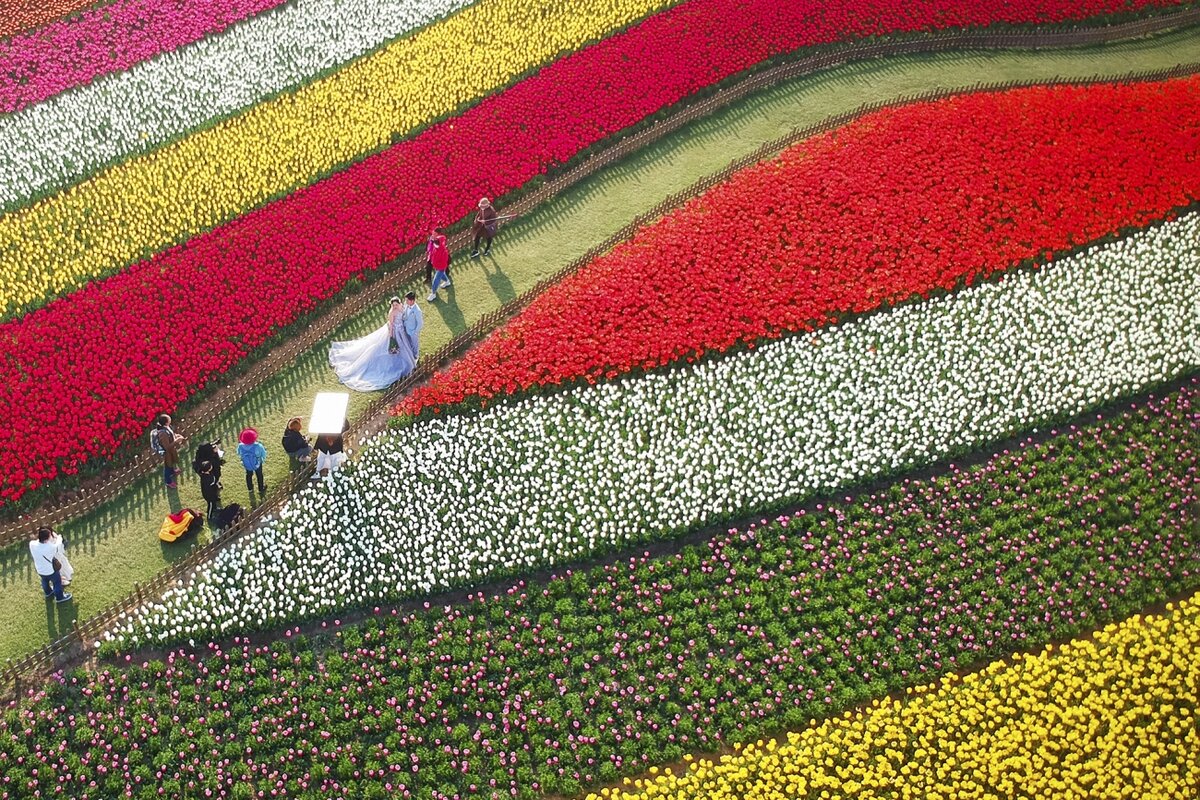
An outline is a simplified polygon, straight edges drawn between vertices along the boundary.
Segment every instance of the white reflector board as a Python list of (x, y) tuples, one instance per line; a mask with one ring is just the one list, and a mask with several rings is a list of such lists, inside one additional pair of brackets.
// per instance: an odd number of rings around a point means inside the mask
[(349, 393), (324, 392), (316, 394), (311, 414), (309, 418), (308, 432), (312, 434), (339, 434), (343, 432), (349, 400)]

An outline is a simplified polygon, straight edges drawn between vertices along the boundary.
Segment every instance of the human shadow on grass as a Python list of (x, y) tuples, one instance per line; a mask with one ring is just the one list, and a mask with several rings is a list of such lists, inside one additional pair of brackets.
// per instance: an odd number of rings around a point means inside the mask
[(427, 313), (436, 312), (441, 318), (444, 325), (453, 337), (466, 330), (467, 326), (464, 315), (455, 298), (455, 291), (452, 285), (444, 295), (439, 295), (438, 300), (430, 302), (426, 305)]
[[(138, 480), (132, 487), (98, 509), (74, 520), (51, 526), (65, 537), (69, 553), (76, 549), (83, 549), (116, 535), (120, 535), (121, 526), (130, 522), (143, 522), (151, 519), (154, 506), (162, 500), (165, 491), (161, 477), (156, 471), (155, 475)], [(8, 585), (12, 571), (12, 566), (28, 559), (27, 541), (22, 540), (0, 549), (0, 587)], [(35, 527), (31, 521), (29, 539), (33, 539)]]
[[(190, 534), (174, 542), (159, 541), (162, 558), (165, 563), (170, 564), (185, 558), (196, 547), (204, 543), (207, 539), (195, 534)], [(208, 530), (207, 524), (204, 530)]]
[(516, 292), (512, 283), (492, 254), (482, 257), (481, 263), (486, 281), (497, 299), (500, 306), (516, 298)]
[(0, 555), (0, 589), (18, 585), (39, 586), (40, 591), (40, 580), (34, 569), (32, 561), (27, 544), (21, 544), (20, 548), (6, 548)]
[(54, 641), (69, 633), (79, 617), (78, 607), (73, 599), (62, 603), (57, 602), (52, 598), (45, 598), (45, 618), (48, 641)]

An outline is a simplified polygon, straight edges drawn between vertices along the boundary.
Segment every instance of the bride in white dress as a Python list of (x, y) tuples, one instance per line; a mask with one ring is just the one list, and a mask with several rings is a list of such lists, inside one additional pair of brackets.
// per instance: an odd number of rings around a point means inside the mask
[(60, 570), (60, 576), (63, 586), (69, 585), (73, 578), (74, 570), (67, 557), (65, 550), (65, 542), (61, 536), (56, 532), (51, 532), (50, 542), (54, 544), (56, 549), (55, 556), (59, 561), (61, 565)]
[(397, 296), (392, 298), (387, 323), (380, 328), (359, 339), (332, 343), (328, 360), (342, 383), (351, 389), (364, 392), (384, 389), (412, 372), (415, 367), (418, 350), (417, 335), (423, 323), (420, 309), (414, 305), (411, 294), (406, 307)]

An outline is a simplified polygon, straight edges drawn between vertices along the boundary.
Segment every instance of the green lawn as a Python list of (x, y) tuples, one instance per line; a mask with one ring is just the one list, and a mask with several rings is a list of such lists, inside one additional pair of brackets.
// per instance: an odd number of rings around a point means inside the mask
[[(647, 150), (600, 174), (503, 230), (489, 259), (468, 262), (465, 252), (456, 254), (450, 300), (427, 305), (422, 350), (429, 353), (502, 303), (520, 294), (610, 236), (637, 215), (770, 140), (862, 104), (940, 88), (968, 87), (978, 82), (1119, 75), (1200, 60), (1200, 30), (1104, 47), (1034, 53), (967, 53), (920, 56), (845, 67), (767, 91), (681, 129)], [(184, 474), (178, 494), (167, 495), (158, 476), (145, 479), (99, 511), (61, 526), (76, 571), (75, 602), (59, 606), (45, 604), (25, 545), (14, 545), (0, 551), (0, 659), (17, 657), (66, 632), (77, 615), (85, 617), (114, 602), (186, 552), (187, 546), (163, 546), (155, 535), (165, 514), (181, 505), (204, 508), (194, 475)], [(326, 362), (327, 340), (218, 421), (208, 434), (223, 437), (227, 451), (224, 502), (251, 503), (233, 450), (238, 430), (249, 424), (257, 428), (269, 452), (266, 473), (268, 486), (280, 482), (289, 469), (278, 440), (288, 417), (308, 414), (315, 393), (340, 389)], [(383, 323), (386, 307), (349, 320), (335, 332), (335, 339), (355, 338)], [(356, 417), (376, 395), (352, 394), (350, 414)]]

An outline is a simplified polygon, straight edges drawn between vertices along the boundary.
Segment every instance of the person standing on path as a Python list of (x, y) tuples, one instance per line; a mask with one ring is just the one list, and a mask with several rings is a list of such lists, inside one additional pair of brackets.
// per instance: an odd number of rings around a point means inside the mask
[(486, 196), (479, 201), (472, 227), (472, 231), (474, 235), (474, 245), (470, 258), (478, 258), (480, 254), (480, 242), (486, 238), (486, 247), (483, 251), (483, 255), (488, 255), (497, 229), (498, 214)]
[(54, 534), (49, 527), (40, 527), (37, 532), (37, 539), (29, 543), (30, 552), (35, 564), (35, 568), (41, 580), (42, 588), (46, 598), (54, 597), (57, 603), (61, 603), (71, 600), (73, 595), (63, 591), (61, 572), (61, 563), (57, 557), (57, 544), (50, 540)]
[(253, 480), (256, 475), (259, 493), (265, 494), (265, 485), (263, 467), (267, 453), (266, 449), (258, 440), (258, 435), (256, 430), (252, 428), (243, 429), (239, 439), (238, 454), (246, 471), (246, 483), (248, 491), (253, 492)]
[(428, 246), (429, 262), (432, 266), (433, 274), (430, 293), (427, 299), (431, 302), (436, 300), (439, 288), (443, 285), (448, 286), (452, 285), (447, 273), (450, 261), (446, 236), (435, 229), (435, 234), (430, 240)]
[[(426, 252), (427, 256), (427, 268), (425, 281), (431, 284), (433, 272), (432, 258), (434, 247), (434, 240), (440, 236), (444, 239), (444, 230), (440, 227), (434, 227), (431, 231), (427, 244), (427, 248)], [(449, 262), (446, 271), (447, 277), (449, 280)]]
[(419, 334), (423, 327), (423, 312), (416, 303), (416, 294), (411, 291), (406, 294), (404, 308), (402, 314), (403, 329), (405, 342), (411, 352), (414, 365), (419, 359)]
[(164, 413), (157, 418), (151, 440), (151, 446), (153, 451), (163, 456), (164, 462), (163, 474), (165, 487), (172, 490), (177, 488), (176, 478), (181, 472), (179, 465), (179, 448), (184, 440), (182, 436), (175, 433), (171, 427), (172, 417), (168, 414)]

